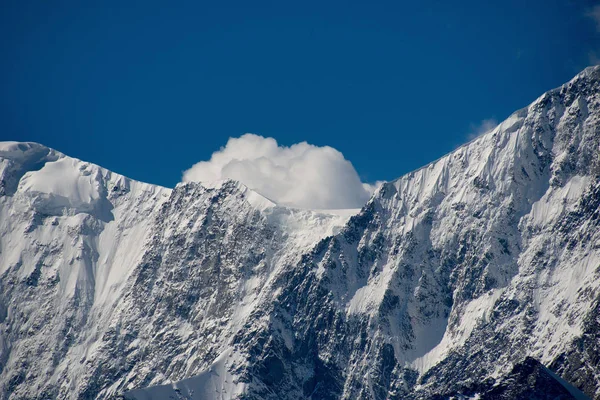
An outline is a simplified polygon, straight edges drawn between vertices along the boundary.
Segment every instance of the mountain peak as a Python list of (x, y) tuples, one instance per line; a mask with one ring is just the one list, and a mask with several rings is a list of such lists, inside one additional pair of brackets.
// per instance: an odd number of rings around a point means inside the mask
[(129, 399), (177, 398), (318, 399), (421, 399), (455, 397), (529, 396), (534, 392), (544, 398), (583, 398), (573, 385), (593, 398), (600, 394), (599, 329), (600, 197), (600, 104), (599, 67), (593, 67), (512, 115), (498, 127), (424, 167), (381, 186), (357, 215), (282, 207), (231, 179), (210, 184), (185, 183), (171, 190), (137, 182), (34, 144), (5, 143), (0, 146), (0, 290), (0, 392), (16, 398), (106, 399), (121, 395)]

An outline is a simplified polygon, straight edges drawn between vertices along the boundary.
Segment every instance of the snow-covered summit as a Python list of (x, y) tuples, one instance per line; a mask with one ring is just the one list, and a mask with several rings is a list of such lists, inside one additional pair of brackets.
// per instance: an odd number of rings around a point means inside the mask
[(26, 142), (2, 141), (0, 144), (0, 154), (2, 158), (19, 162), (24, 162), (26, 159), (31, 157), (35, 154), (43, 154), (49, 156), (48, 159), (55, 159), (63, 157), (65, 156), (61, 153), (35, 142)]
[[(126, 382), (118, 379), (98, 386), (98, 374), (109, 374), (111, 369), (121, 367), (104, 358), (112, 351), (124, 351), (122, 347), (106, 342), (116, 332), (125, 332), (156, 319), (156, 315), (145, 318), (136, 311), (143, 301), (135, 300), (150, 262), (172, 279), (176, 264), (201, 266), (205, 257), (208, 269), (200, 274), (209, 280), (211, 262), (223, 270), (227, 264), (237, 277), (229, 294), (222, 292), (209, 296), (224, 307), (233, 313), (232, 329), (236, 328), (256, 304), (259, 289), (283, 261), (292, 263), (324, 237), (336, 233), (352, 213), (302, 210), (279, 206), (238, 182), (224, 181), (209, 185), (186, 183), (170, 189), (135, 181), (92, 164), (70, 157), (37, 143), (1, 142), (0, 147), (0, 269), (0, 376), (1, 392), (27, 398), (52, 398), (105, 397), (120, 393)], [(175, 319), (169, 328), (187, 338), (186, 352), (194, 346), (190, 329), (203, 331), (196, 340), (205, 341), (215, 320), (210, 318), (198, 325)], [(161, 339), (149, 332), (149, 336), (139, 338), (133, 345), (144, 353), (150, 344), (158, 347)], [(172, 311), (158, 282), (159, 294), (146, 293), (143, 299), (154, 299)], [(207, 289), (203, 278), (192, 286), (198, 293), (189, 296), (201, 298)], [(170, 285), (172, 301), (187, 290)], [(202, 363), (196, 354), (193, 370), (200, 370)], [(171, 377), (184, 378), (187, 366)], [(147, 362), (141, 359), (135, 370), (146, 368)], [(155, 375), (156, 382), (162, 382), (164, 375)], [(158, 357), (155, 362), (166, 362)]]

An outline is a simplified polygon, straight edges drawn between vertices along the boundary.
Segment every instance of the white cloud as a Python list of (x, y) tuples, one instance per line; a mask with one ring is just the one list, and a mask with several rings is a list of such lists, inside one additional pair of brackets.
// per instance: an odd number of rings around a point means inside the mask
[(385, 181), (379, 181), (379, 180), (374, 183), (362, 183), (363, 187), (369, 194), (370, 195), (376, 191), (381, 185), (385, 183)]
[(498, 121), (492, 118), (488, 119), (485, 119), (480, 122), (476, 124), (472, 123), (470, 126), (470, 131), (468, 135), (468, 140), (472, 140), (494, 129), (498, 125)]
[(225, 147), (213, 153), (210, 160), (199, 162), (183, 173), (183, 181), (195, 181), (208, 183), (227, 178), (238, 180), (247, 186), (279, 204), (312, 209), (327, 209), (358, 208), (365, 204), (375, 186), (362, 183), (352, 164), (337, 150), (329, 146), (319, 147), (303, 142), (295, 144), (289, 147), (279, 146), (275, 139), (267, 138), (253, 134), (246, 134), (238, 138), (230, 138)]
[(597, 29), (600, 33), (600, 5), (596, 5), (590, 9), (586, 14), (586, 15), (594, 20), (596, 24)]

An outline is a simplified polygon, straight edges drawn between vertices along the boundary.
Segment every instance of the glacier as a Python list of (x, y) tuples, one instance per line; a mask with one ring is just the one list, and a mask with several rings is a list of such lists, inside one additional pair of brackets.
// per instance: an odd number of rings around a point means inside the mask
[(170, 189), (135, 181), (36, 143), (0, 142), (0, 399), (289, 399), (600, 398), (600, 67), (589, 67), (563, 86), (548, 92), (488, 132), (426, 166), (380, 186), (361, 210), (305, 210), (279, 205), (232, 179), (206, 184), (187, 182)]

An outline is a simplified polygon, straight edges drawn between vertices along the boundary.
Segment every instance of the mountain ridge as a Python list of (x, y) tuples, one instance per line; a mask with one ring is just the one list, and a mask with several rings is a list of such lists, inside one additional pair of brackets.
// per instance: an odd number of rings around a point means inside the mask
[[(0, 206), (0, 383), (6, 398), (165, 398), (232, 398), (255, 399), (296, 398), (328, 399), (441, 398), (513, 398), (535, 394), (543, 398), (575, 398), (552, 373), (594, 398), (600, 397), (600, 366), (597, 358), (600, 267), (600, 160), (600, 67), (590, 67), (562, 86), (543, 95), (492, 130), (431, 163), (381, 186), (360, 211), (332, 214), (277, 206), (237, 182), (226, 181), (209, 188), (192, 182), (168, 189), (135, 182), (79, 160), (69, 161), (67, 178), (51, 185), (57, 161), (75, 160), (51, 151), (42, 157), (59, 158), (25, 174), (0, 150)], [(67, 183), (76, 189), (76, 195), (57, 197)]]

